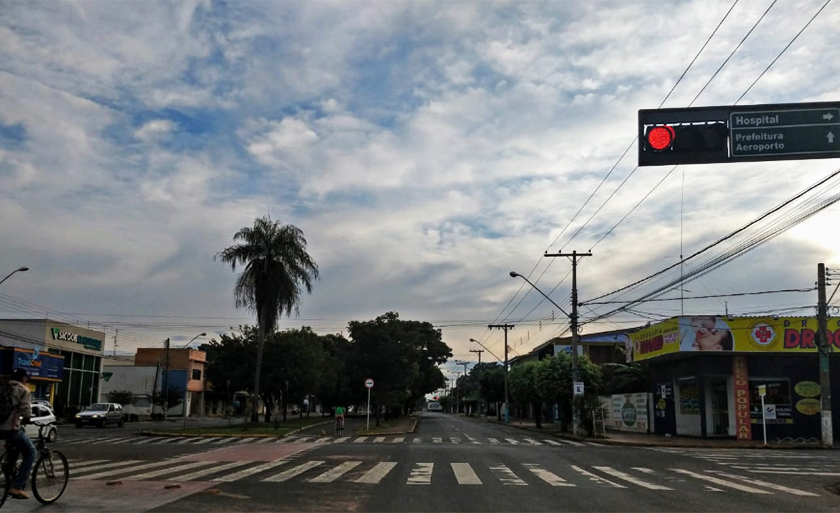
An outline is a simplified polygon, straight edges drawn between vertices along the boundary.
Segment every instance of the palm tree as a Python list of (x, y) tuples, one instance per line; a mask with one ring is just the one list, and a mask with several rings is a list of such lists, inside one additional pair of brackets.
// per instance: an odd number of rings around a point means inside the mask
[(257, 420), (256, 404), (260, 391), (260, 379), (266, 333), (276, 328), (278, 316), (290, 315), (293, 308), (298, 314), (302, 291), (312, 293), (312, 281), (319, 278), (318, 266), (306, 250), (307, 242), (302, 231), (294, 225), (284, 225), (267, 217), (256, 218), (253, 226), (240, 229), (234, 236), (234, 241), (240, 241), (217, 254), (214, 258), (231, 265), (232, 270), (236, 270), (237, 264), (244, 267), (236, 282), (234, 293), (237, 308), (243, 307), (256, 312), (259, 329), (256, 368), (254, 383), (254, 403), (252, 409), (252, 422)]

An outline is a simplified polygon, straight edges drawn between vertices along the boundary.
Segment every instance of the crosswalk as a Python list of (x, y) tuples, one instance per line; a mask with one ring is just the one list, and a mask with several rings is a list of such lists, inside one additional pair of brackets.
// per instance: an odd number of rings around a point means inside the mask
[(754, 474), (840, 477), (840, 457), (832, 452), (801, 450), (797, 451), (783, 450), (710, 449), (688, 448), (650, 448), (655, 451), (694, 458), (735, 471)]
[(361, 436), (325, 437), (300, 435), (281, 438), (273, 437), (198, 437), (194, 436), (168, 437), (150, 436), (74, 438), (58, 441), (61, 445), (200, 445), (212, 448), (223, 445), (234, 445), (290, 443), (337, 444), (423, 444), (472, 445), (497, 445), (527, 447), (545, 446), (550, 447), (600, 447), (599, 443), (559, 439), (541, 439), (533, 437), (479, 438), (468, 436), (464, 439), (459, 436), (437, 437), (407, 436)]
[(71, 480), (82, 481), (110, 480), (183, 482), (194, 481), (228, 483), (246, 480), (265, 483), (303, 483), (315, 485), (331, 483), (352, 483), (358, 485), (416, 486), (447, 485), (506, 487), (543, 486), (570, 489), (605, 488), (619, 491), (644, 489), (652, 492), (677, 494), (686, 487), (723, 492), (734, 492), (758, 495), (786, 494), (801, 497), (821, 496), (819, 489), (808, 490), (786, 486), (729, 471), (688, 469), (670, 465), (656, 470), (643, 467), (620, 468), (604, 465), (582, 466), (558, 463), (551, 465), (522, 462), (475, 463), (458, 461), (444, 463), (427, 461), (410, 462), (349, 460), (339, 461), (328, 458), (308, 460), (289, 458), (266, 462), (189, 460), (185, 458), (170, 458), (157, 461), (139, 460), (117, 461), (99, 459), (71, 461)]

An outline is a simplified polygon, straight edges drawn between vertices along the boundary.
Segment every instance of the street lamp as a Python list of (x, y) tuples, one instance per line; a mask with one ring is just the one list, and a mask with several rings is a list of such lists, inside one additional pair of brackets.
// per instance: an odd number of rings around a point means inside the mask
[(191, 339), (188, 343), (181, 347), (182, 348), (186, 348), (194, 341), (198, 338), (204, 336), (208, 335), (207, 334), (206, 332), (202, 332)]
[[(568, 313), (535, 285), (524, 276), (512, 270), (509, 274), (513, 278), (521, 278), (570, 319), (572, 334), (572, 362), (573, 384), (579, 381), (578, 356), (578, 341), (579, 337), (578, 333), (577, 310), (577, 306), (573, 300), (572, 307), (572, 314)], [(577, 410), (573, 405), (573, 431), (576, 436), (578, 433), (578, 426), (579, 420)], [(573, 392), (573, 402), (574, 400), (574, 390)]]
[(29, 268), (25, 266), (23, 266), (8, 274), (6, 277), (1, 280), (0, 281), (0, 285), (13, 275), (18, 272), (25, 272), (29, 270)]

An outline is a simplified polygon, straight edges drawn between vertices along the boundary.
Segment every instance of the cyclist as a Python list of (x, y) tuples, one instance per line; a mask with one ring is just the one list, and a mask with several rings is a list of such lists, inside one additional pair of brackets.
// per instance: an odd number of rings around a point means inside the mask
[(343, 429), (344, 425), (345, 415), (345, 409), (341, 406), (335, 406), (336, 429)]
[(18, 473), (12, 480), (8, 495), (18, 499), (28, 499), (29, 495), (24, 490), (36, 456), (36, 450), (30, 439), (20, 425), (30, 422), (31, 415), (31, 394), (26, 384), (28, 380), (28, 374), (26, 370), (21, 368), (15, 368), (8, 383), (12, 386), (12, 414), (4, 422), (0, 423), (0, 438), (6, 441), (9, 446), (23, 455), (23, 460)]

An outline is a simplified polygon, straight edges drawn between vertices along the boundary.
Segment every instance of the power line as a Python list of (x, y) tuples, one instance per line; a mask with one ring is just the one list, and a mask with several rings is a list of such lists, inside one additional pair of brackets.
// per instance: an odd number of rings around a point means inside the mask
[[(807, 289), (784, 289), (763, 291), (722, 294), (698, 296), (694, 296), (682, 298), (663, 298), (651, 299), (646, 302), (653, 302), (676, 301), (682, 300), (715, 298), (759, 295), (785, 293), (803, 293), (815, 291), (817, 288), (809, 288)], [(586, 305), (603, 304), (615, 304), (628, 303), (632, 301), (605, 301), (601, 302), (592, 301), (585, 303)]]

